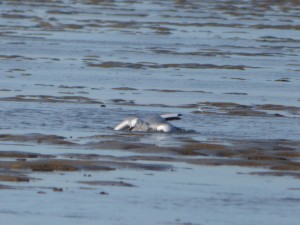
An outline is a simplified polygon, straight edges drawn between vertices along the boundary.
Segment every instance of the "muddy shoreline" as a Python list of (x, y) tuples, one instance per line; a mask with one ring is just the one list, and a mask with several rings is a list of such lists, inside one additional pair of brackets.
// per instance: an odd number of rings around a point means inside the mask
[[(270, 173), (254, 173), (263, 175), (292, 176), (296, 178), (300, 178), (300, 142), (285, 140), (219, 140), (219, 143), (213, 142), (203, 142), (187, 139), (181, 139), (182, 146), (161, 146), (129, 141), (119, 141), (105, 140), (105, 136), (99, 137), (94, 136), (75, 139), (68, 139), (61, 136), (37, 134), (23, 135), (0, 135), (0, 141), (2, 145), (6, 143), (14, 143), (20, 145), (29, 143), (35, 145), (42, 149), (46, 146), (64, 146), (64, 153), (60, 154), (47, 154), (18, 151), (0, 151), (0, 159), (1, 181), (20, 182), (29, 182), (35, 173), (60, 171), (64, 172), (85, 171), (106, 171), (127, 169), (134, 170), (158, 171), (163, 170), (175, 170), (169, 163), (183, 163), (196, 165), (217, 166), (237, 166), (270, 169)], [(101, 154), (101, 150), (119, 150), (130, 152), (131, 156), (113, 156)], [(82, 153), (72, 154), (73, 148), (81, 149)], [(95, 150), (95, 154), (90, 154), (84, 153), (85, 149)], [(109, 139), (118, 139), (119, 135), (114, 137), (110, 136)], [(79, 140), (84, 140), (86, 143), (79, 143)]]

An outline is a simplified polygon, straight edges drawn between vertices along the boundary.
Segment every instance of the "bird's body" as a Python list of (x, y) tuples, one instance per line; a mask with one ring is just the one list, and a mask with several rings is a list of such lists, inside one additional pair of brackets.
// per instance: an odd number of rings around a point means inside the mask
[(167, 121), (172, 120), (176, 120), (180, 119), (180, 114), (167, 114), (163, 115), (151, 115), (140, 117), (131, 117), (126, 119), (114, 128), (116, 129), (114, 130), (121, 130), (142, 131), (154, 131), (169, 132), (173, 132), (180, 131), (181, 129), (174, 126), (170, 123)]

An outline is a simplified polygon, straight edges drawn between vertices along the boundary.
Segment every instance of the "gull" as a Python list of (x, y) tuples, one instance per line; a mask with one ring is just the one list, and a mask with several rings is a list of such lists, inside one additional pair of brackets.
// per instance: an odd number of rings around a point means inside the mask
[(170, 123), (167, 121), (175, 120), (179, 120), (181, 115), (182, 114), (171, 113), (173, 114), (153, 115), (149, 115), (141, 117), (130, 117), (126, 119), (119, 124), (113, 129), (117, 131), (120, 130), (141, 131), (152, 131), (169, 132), (174, 132), (183, 130), (179, 128), (174, 126)]

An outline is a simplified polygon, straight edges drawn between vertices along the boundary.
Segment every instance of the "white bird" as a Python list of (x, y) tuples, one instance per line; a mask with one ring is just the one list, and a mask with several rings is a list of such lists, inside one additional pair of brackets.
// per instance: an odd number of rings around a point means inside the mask
[(170, 123), (167, 121), (174, 120), (179, 120), (181, 115), (182, 114), (166, 114), (162, 115), (150, 115), (142, 117), (131, 117), (126, 119), (115, 127), (114, 130), (121, 130), (142, 131), (154, 131), (169, 132), (174, 132), (183, 130), (179, 128), (174, 126)]

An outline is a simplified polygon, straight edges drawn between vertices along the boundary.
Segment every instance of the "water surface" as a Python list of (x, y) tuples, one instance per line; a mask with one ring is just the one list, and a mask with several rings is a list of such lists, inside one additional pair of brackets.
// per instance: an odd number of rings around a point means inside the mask
[[(298, 1), (170, 1), (107, 1), (85, 0), (37, 1), (5, 1), (0, 2), (0, 144), (1, 155), (1, 198), (5, 203), (0, 209), (0, 221), (6, 224), (24, 223), (29, 224), (48, 221), (69, 224), (79, 221), (89, 224), (99, 224), (99, 220), (107, 224), (269, 224), (271, 219), (273, 224), (297, 224), (300, 198), (298, 183), (299, 176), (300, 128), (300, 65), (299, 61), (300, 53), (300, 7)], [(184, 128), (186, 132), (175, 134), (114, 132), (113, 127), (126, 117), (133, 115), (160, 114), (171, 112), (182, 113), (183, 120), (174, 122), (176, 126)], [(106, 166), (113, 171), (92, 171), (102, 165)], [(135, 187), (124, 187), (119, 181), (130, 183)], [(81, 181), (92, 181), (99, 185), (86, 184)], [(7, 179), (21, 181), (16, 183), (7, 182)], [(77, 168), (76, 172), (70, 172), (66, 169)], [(39, 202), (48, 207), (40, 209)], [(53, 171), (35, 171), (42, 168)], [(74, 165), (69, 162), (63, 160), (74, 160)]]

